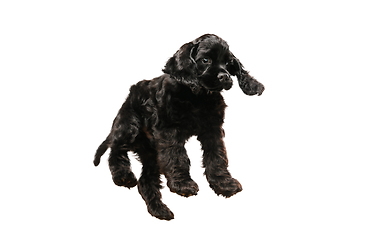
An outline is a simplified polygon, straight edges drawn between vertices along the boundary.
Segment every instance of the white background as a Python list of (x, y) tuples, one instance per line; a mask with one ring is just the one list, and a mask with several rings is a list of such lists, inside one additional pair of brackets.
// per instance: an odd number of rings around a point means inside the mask
[[(0, 2), (1, 153), (0, 170), (1, 197), (0, 201), (1, 239), (198, 239), (384, 239), (384, 129), (383, 125), (384, 9), (380, 1), (239, 1), (15, 1)], [(196, 197), (184, 198), (170, 192), (167, 187), (162, 190), (164, 201), (175, 214), (175, 219), (169, 222), (150, 217), (136, 187), (130, 190), (113, 185), (105, 156), (97, 169), (92, 164), (94, 152), (107, 135), (115, 115), (128, 94), (129, 87), (140, 80), (159, 76), (165, 63), (181, 45), (206, 33), (217, 34), (228, 42), (231, 50), (242, 62), (246, 69), (267, 87), (262, 97), (245, 96), (236, 84), (224, 94), (228, 107), (224, 126), (231, 174), (242, 183), (244, 191), (229, 199), (216, 196), (208, 186), (201, 167), (201, 149), (195, 137), (188, 142), (187, 149), (192, 163), (191, 174), (201, 189)], [(140, 176), (140, 164), (133, 159), (133, 171)]]

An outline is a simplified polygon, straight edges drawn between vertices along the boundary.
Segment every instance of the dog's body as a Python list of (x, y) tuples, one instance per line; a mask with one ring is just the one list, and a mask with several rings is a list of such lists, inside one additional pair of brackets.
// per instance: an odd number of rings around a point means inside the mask
[[(116, 185), (130, 188), (138, 185), (139, 192), (146, 203), (150, 214), (160, 219), (170, 220), (174, 218), (173, 214), (161, 200), (161, 190), (160, 174), (164, 174), (167, 180), (167, 185), (171, 191), (186, 197), (197, 194), (198, 186), (191, 178), (189, 173), (190, 161), (183, 146), (191, 136), (196, 135), (202, 146), (203, 152), (203, 165), (205, 169), (205, 174), (211, 188), (219, 195), (229, 197), (242, 190), (241, 184), (231, 176), (227, 169), (228, 165), (225, 146), (223, 141), (224, 133), (222, 127), (226, 105), (219, 91), (231, 89), (232, 83), (231, 75), (236, 75), (243, 92), (249, 95), (260, 94), (264, 91), (264, 86), (258, 82), (245, 71), (237, 58), (229, 51), (228, 46), (224, 40), (212, 34), (206, 34), (191, 42), (183, 45), (167, 63), (164, 70), (165, 74), (152, 80), (144, 80), (131, 87), (129, 96), (121, 108), (113, 123), (112, 129), (106, 140), (99, 147), (96, 153), (94, 163), (96, 167), (99, 163), (101, 156), (110, 148), (109, 166), (112, 174), (113, 180)], [(141, 177), (137, 180), (131, 169), (127, 151), (132, 151), (137, 154), (143, 166)]]

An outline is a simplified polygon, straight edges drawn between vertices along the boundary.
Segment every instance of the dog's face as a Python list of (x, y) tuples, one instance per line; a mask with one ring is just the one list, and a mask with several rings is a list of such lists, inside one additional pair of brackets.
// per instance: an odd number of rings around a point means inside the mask
[(231, 54), (228, 49), (228, 45), (224, 42), (216, 39), (209, 38), (205, 40), (200, 42), (196, 50), (195, 55), (192, 51), (192, 57), (196, 64), (197, 80), (203, 87), (209, 91), (221, 91), (222, 89), (229, 90), (232, 86), (233, 82), (228, 71), (229, 64), (234, 60)]
[(264, 91), (264, 86), (249, 75), (242, 67), (240, 62), (229, 50), (229, 46), (224, 40), (213, 34), (206, 34), (191, 42), (185, 44), (175, 53), (173, 57), (169, 59), (163, 71), (169, 74), (184, 84), (190, 87), (194, 93), (198, 93), (204, 89), (211, 92), (220, 91), (224, 89), (229, 90), (232, 86), (233, 82), (230, 76), (237, 76), (240, 86), (244, 93), (248, 95), (260, 94)]

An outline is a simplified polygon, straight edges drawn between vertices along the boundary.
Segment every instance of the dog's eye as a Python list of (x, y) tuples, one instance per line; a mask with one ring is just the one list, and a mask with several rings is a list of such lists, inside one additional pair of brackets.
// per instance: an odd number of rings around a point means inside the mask
[(212, 60), (209, 58), (203, 58), (202, 61), (204, 64), (211, 64)]

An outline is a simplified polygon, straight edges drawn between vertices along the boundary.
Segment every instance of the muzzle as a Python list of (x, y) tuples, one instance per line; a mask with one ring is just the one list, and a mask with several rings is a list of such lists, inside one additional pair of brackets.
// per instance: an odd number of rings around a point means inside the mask
[(229, 74), (224, 72), (220, 72), (217, 77), (221, 84), (223, 88), (223, 89), (228, 90), (232, 87), (233, 83), (233, 82)]

